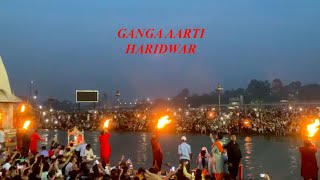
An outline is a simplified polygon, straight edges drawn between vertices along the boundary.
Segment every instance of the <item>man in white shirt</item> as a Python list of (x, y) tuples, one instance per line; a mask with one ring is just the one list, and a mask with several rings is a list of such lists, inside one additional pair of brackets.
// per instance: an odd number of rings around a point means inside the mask
[(182, 136), (181, 139), (182, 143), (178, 146), (178, 153), (180, 157), (180, 163), (183, 165), (184, 162), (187, 162), (186, 168), (189, 173), (190, 173), (190, 161), (192, 158), (191, 148), (189, 144), (186, 143), (187, 138), (184, 136)]
[(80, 152), (80, 157), (82, 158), (85, 154), (85, 152), (87, 144), (84, 142), (83, 143), (79, 145), (76, 149), (76, 151)]
[(85, 153), (83, 157), (85, 157), (85, 160), (90, 161), (94, 160), (96, 157), (96, 155), (94, 155), (91, 147), (89, 143), (86, 147)]

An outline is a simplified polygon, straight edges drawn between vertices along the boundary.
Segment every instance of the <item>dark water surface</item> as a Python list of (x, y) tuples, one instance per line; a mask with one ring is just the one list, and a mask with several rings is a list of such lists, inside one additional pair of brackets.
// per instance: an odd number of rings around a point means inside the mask
[[(242, 162), (244, 166), (244, 179), (260, 179), (260, 173), (266, 172), (270, 175), (272, 180), (291, 180), (300, 179), (300, 155), (297, 148), (303, 144), (299, 138), (283, 137), (267, 137), (261, 136), (247, 137), (243, 137), (238, 137), (238, 142), (241, 148), (243, 157)], [(110, 141), (112, 150), (111, 163), (114, 164), (118, 162), (122, 155), (132, 160), (135, 168), (142, 167), (148, 168), (151, 167), (152, 161), (152, 157), (150, 141), (152, 133), (130, 132), (121, 133), (112, 131)], [(176, 166), (179, 160), (177, 153), (180, 140), (181, 134), (161, 134), (160, 141), (164, 156), (163, 164), (168, 162)], [(195, 158), (198, 154), (203, 146), (207, 147), (209, 151), (211, 148), (211, 142), (207, 135), (200, 135), (191, 134), (186, 135), (188, 142), (191, 146), (193, 155), (193, 159), (192, 166), (195, 167)], [(95, 131), (85, 131), (85, 139), (87, 143), (90, 143), (95, 153), (99, 156), (99, 144), (98, 140), (99, 132)], [(61, 144), (67, 144), (67, 131), (51, 131), (43, 130), (41, 132), (42, 136), (50, 140), (56, 135)], [(317, 157), (319, 162), (320, 157), (318, 152)], [(315, 143), (320, 147), (319, 141)]]

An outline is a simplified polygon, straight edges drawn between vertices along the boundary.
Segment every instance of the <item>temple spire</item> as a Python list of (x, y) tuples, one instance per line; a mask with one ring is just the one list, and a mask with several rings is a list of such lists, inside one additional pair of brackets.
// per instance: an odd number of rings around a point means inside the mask
[(15, 96), (12, 92), (10, 85), (9, 79), (4, 65), (2, 59), (0, 55), (0, 102), (20, 102), (21, 100)]
[(4, 91), (7, 94), (12, 94), (12, 93), (9, 80), (5, 67), (2, 60), (1, 55), (0, 57), (0, 90)]

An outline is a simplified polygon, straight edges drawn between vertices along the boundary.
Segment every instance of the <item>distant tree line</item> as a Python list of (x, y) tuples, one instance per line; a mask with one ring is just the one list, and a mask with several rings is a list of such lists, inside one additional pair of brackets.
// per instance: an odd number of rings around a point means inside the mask
[[(245, 89), (241, 88), (225, 90), (221, 93), (221, 104), (229, 104), (231, 98), (236, 98), (243, 97), (243, 103), (246, 104), (274, 103), (279, 102), (282, 100), (295, 101), (301, 102), (314, 101), (320, 101), (320, 84), (310, 84), (304, 85), (299, 81), (294, 81), (286, 85), (284, 85), (280, 79), (274, 79), (271, 83), (267, 80), (260, 80), (252, 79)], [(165, 98), (161, 98), (153, 99), (151, 103), (145, 99), (139, 101), (143, 104), (138, 103), (136, 107), (146, 108), (147, 107), (160, 109), (162, 108), (175, 107), (179, 107), (183, 108), (188, 106), (195, 107), (208, 104), (218, 104), (218, 92), (213, 90), (212, 92), (199, 95), (200, 94), (191, 94), (190, 90), (186, 88), (180, 91), (177, 95), (173, 97), (169, 100)], [(66, 100), (60, 101), (56, 99), (50, 98), (43, 103), (46, 107), (51, 107), (57, 110), (61, 110), (70, 111), (76, 110), (78, 106), (73, 102)], [(107, 108), (105, 106), (107, 100), (107, 94), (103, 93), (100, 102), (95, 106)]]
[[(221, 99), (221, 103), (228, 104), (230, 99), (233, 98), (243, 96), (243, 103), (247, 104), (258, 103), (271, 103), (280, 102), (281, 100), (296, 101), (315, 101), (320, 100), (320, 84), (312, 84), (304, 85), (299, 81), (294, 81), (288, 84), (289, 85), (284, 85), (280, 79), (274, 79), (271, 83), (265, 79), (265, 81), (253, 79), (251, 80), (246, 89), (240, 88), (236, 89), (226, 90), (222, 93)], [(218, 104), (218, 93), (214, 91), (209, 94), (204, 94), (200, 95), (196, 94), (191, 95), (188, 99), (188, 103), (192, 104), (194, 106), (198, 106), (204, 104)]]

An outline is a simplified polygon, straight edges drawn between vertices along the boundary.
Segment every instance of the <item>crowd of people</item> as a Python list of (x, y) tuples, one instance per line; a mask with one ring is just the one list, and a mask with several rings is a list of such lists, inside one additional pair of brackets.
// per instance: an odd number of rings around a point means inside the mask
[(81, 129), (88, 130), (95, 130), (100, 128), (103, 120), (107, 118), (112, 119), (111, 123), (112, 129), (122, 131), (152, 131), (157, 120), (163, 115), (169, 115), (173, 122), (171, 127), (174, 132), (182, 132), (203, 133), (208, 134), (211, 132), (220, 132), (237, 134), (241, 133), (258, 134), (268, 134), (280, 136), (299, 134), (301, 130), (301, 123), (307, 119), (312, 119), (319, 116), (319, 111), (315, 108), (296, 108), (288, 107), (286, 108), (280, 107), (278, 108), (248, 108), (240, 110), (229, 110), (219, 113), (212, 108), (180, 109), (167, 109), (160, 112), (144, 109), (121, 109), (106, 111), (95, 111), (84, 113), (75, 112), (71, 113), (57, 111), (41, 116), (39, 123), (41, 128), (53, 128), (65, 130), (76, 126)]
[[(241, 175), (241, 162), (242, 156), (240, 148), (236, 141), (235, 133), (272, 133), (279, 135), (298, 133), (302, 120), (316, 117), (318, 112), (316, 109), (289, 109), (252, 109), (245, 111), (233, 111), (217, 114), (213, 109), (193, 109), (172, 111), (168, 110), (164, 113), (151, 113), (146, 110), (140, 110), (101, 112), (95, 112), (83, 114), (77, 113), (73, 114), (60, 112), (51, 115), (54, 124), (59, 128), (66, 128), (70, 129), (76, 126), (83, 129), (103, 129), (99, 137), (100, 147), (100, 155), (95, 154), (90, 145), (86, 143), (84, 139), (66, 144), (60, 144), (56, 138), (52, 139), (51, 145), (39, 148), (38, 142), (44, 140), (35, 129), (31, 134), (29, 129), (19, 129), (17, 136), (17, 149), (10, 151), (4, 147), (2, 130), (0, 130), (0, 144), (1, 148), (0, 157), (1, 169), (0, 173), (1, 179), (39, 179), (43, 180), (64, 179), (68, 180), (81, 179), (144, 180), (174, 179), (179, 180), (222, 180), (235, 179)], [(152, 148), (153, 163), (148, 169), (144, 167), (134, 168), (134, 164), (123, 156), (118, 164), (110, 165), (111, 148), (109, 142), (110, 135), (108, 127), (101, 127), (102, 121), (107, 118), (113, 119), (111, 128), (119, 130), (148, 131), (154, 131), (150, 144)], [(204, 146), (194, 159), (192, 148), (188, 143), (186, 135), (181, 137), (181, 144), (177, 145), (178, 149), (177, 153), (180, 160), (177, 170), (169, 164), (162, 165), (163, 155), (161, 146), (159, 142), (159, 129), (152, 129), (155, 119), (168, 113), (172, 120), (174, 131), (189, 132), (207, 133), (207, 128), (215, 135), (209, 134), (212, 143), (211, 150)], [(299, 148), (302, 159), (302, 176), (313, 179), (317, 178), (318, 169), (315, 154), (318, 150), (310, 141), (305, 141), (305, 146)], [(196, 160), (196, 166), (192, 170), (190, 166), (192, 159)], [(229, 137), (229, 142), (222, 141), (223, 137), (227, 133)]]
[[(226, 143), (222, 142), (222, 135), (223, 134), (219, 133), (214, 137), (211, 133), (209, 137), (212, 142), (212, 146), (210, 154), (206, 147), (203, 147), (196, 158), (196, 163), (197, 167), (192, 170), (190, 166), (192, 158), (192, 153), (191, 146), (187, 142), (187, 137), (182, 135), (181, 139), (181, 143), (178, 147), (178, 153), (180, 161), (178, 171), (174, 171), (172, 168), (167, 179), (174, 175), (176, 179), (191, 180), (195, 179), (204, 180), (210, 179), (221, 180), (233, 180), (237, 179), (239, 167), (241, 168), (240, 164), (242, 157), (241, 151), (239, 145), (236, 141), (236, 136), (231, 134), (230, 138), (230, 142)], [(156, 172), (161, 172), (162, 166), (162, 162), (163, 156), (161, 146), (158, 141), (159, 135), (157, 132), (153, 135), (151, 142), (153, 155), (153, 167)], [(165, 176), (167, 174), (164, 172)]]
[(153, 154), (153, 165), (148, 169), (141, 167), (135, 169), (130, 159), (125, 159), (124, 155), (117, 165), (111, 166), (109, 160), (111, 153), (111, 148), (109, 142), (110, 134), (107, 129), (104, 129), (99, 137), (100, 145), (100, 152), (99, 156), (95, 155), (90, 145), (83, 141), (78, 144), (74, 141), (66, 145), (59, 144), (56, 137), (52, 139), (50, 146), (43, 146), (39, 149), (38, 142), (45, 140), (39, 135), (36, 129), (30, 134), (29, 130), (25, 129), (18, 135), (18, 144), (17, 148), (10, 152), (2, 147), (0, 161), (1, 165), (0, 172), (1, 179), (39, 179), (43, 180), (64, 179), (70, 180), (77, 179), (101, 179), (124, 180), (157, 180), (164, 179), (191, 180), (214, 179), (218, 180), (227, 179), (235, 179), (238, 174), (238, 168), (242, 157), (238, 143), (237, 145), (235, 134), (230, 137), (231, 141), (226, 145), (221, 141), (222, 135), (218, 134), (214, 137), (211, 133), (209, 138), (212, 140), (212, 148), (210, 153), (204, 146), (197, 157), (197, 167), (191, 171), (190, 165), (192, 158), (191, 146), (187, 142), (186, 136), (181, 136), (181, 143), (178, 147), (178, 154), (180, 158), (179, 167), (176, 169), (169, 164), (162, 166), (162, 151), (161, 146), (158, 141), (158, 132), (154, 133), (151, 143)]

